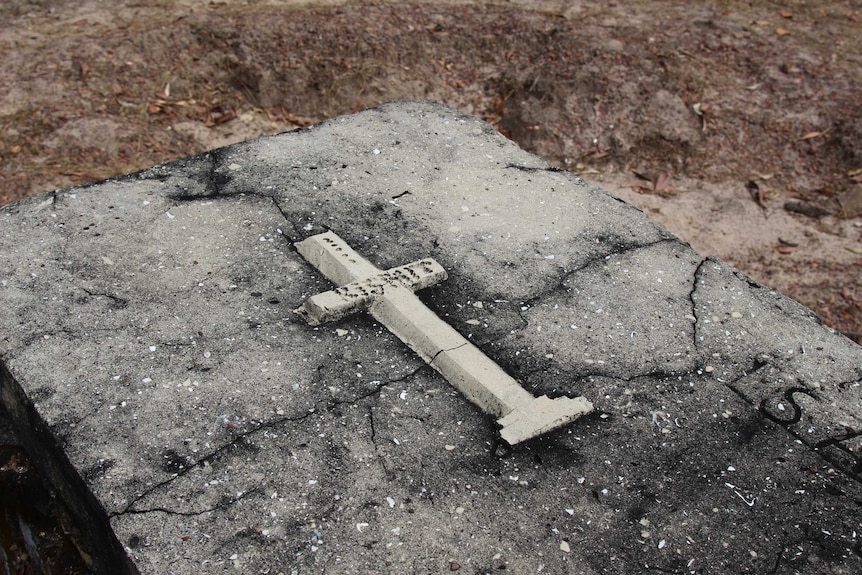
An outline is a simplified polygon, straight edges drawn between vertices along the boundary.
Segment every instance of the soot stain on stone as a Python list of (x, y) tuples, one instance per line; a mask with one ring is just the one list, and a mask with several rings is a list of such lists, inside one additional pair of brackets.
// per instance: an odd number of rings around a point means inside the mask
[(191, 467), (192, 463), (187, 456), (182, 456), (173, 449), (166, 449), (161, 453), (163, 461), (161, 467), (166, 473), (177, 474), (184, 472), (187, 468)]
[(105, 459), (97, 461), (99, 462), (90, 467), (83, 472), (84, 478), (88, 483), (90, 483), (104, 476), (110, 469), (114, 467), (115, 463), (114, 459)]
[(29, 393), (31, 401), (35, 403), (39, 403), (45, 401), (49, 399), (54, 395), (56, 390), (49, 386), (41, 386), (34, 389)]

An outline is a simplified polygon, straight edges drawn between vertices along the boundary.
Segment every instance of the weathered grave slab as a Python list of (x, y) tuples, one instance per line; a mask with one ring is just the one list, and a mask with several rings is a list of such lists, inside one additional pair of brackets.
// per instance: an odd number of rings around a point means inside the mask
[[(119, 542), (94, 565), (103, 572), (121, 572), (124, 553), (142, 573), (400, 573), (444, 571), (538, 573), (674, 572), (679, 573), (857, 573), (862, 571), (860, 457), (862, 349), (819, 323), (811, 312), (713, 259), (704, 259), (630, 206), (518, 149), (488, 125), (431, 102), (399, 102), (293, 133), (248, 142), (114, 180), (37, 197), (3, 209), (0, 215), (0, 353), (3, 363), (2, 398), (23, 441), (90, 526), (90, 537)], [(333, 230), (381, 271), (431, 257), (447, 270), (449, 278), (417, 294), (429, 307), (534, 395), (588, 397), (596, 411), (561, 429), (511, 449), (499, 441), (497, 426), (367, 313), (312, 327), (291, 310), (333, 286), (294, 250), (293, 243)]]

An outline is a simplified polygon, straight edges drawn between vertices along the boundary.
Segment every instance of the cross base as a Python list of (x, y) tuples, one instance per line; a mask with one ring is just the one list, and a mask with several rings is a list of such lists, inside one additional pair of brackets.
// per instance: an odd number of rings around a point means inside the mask
[(513, 445), (540, 435), (566, 425), (593, 410), (592, 404), (583, 397), (559, 397), (555, 399), (551, 399), (543, 395), (516, 408), (503, 417), (498, 419), (497, 423), (502, 426), (500, 435), (508, 444)]

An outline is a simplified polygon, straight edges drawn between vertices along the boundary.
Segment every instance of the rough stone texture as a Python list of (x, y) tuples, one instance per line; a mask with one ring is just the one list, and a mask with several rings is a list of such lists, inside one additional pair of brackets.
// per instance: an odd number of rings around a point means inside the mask
[[(433, 103), (399, 102), (296, 132), (241, 144), (110, 181), (36, 197), (2, 209), (0, 216), (0, 352), (5, 370), (0, 394), (22, 439), (55, 480), (76, 481), (95, 496), (81, 505), (95, 522), (103, 509), (117, 538), (142, 573), (435, 573), (459, 566), (464, 572), (561, 573), (862, 573), (862, 486), (859, 481), (862, 410), (862, 349), (820, 324), (814, 314), (714, 259), (704, 259), (630, 206), (526, 153), (479, 121)], [(584, 395), (597, 411), (567, 427), (509, 451), (498, 443), (496, 426), (371, 317), (358, 314), (314, 329), (290, 310), (332, 286), (293, 250), (292, 243), (331, 228), (381, 270), (431, 256), (446, 268), (450, 278), (419, 297), (536, 395)]]

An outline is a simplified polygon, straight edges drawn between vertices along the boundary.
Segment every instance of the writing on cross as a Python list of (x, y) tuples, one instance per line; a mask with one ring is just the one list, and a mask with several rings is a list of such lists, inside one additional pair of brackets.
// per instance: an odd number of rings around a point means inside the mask
[(501, 427), (500, 435), (508, 444), (513, 445), (565, 425), (592, 411), (593, 405), (584, 397), (534, 397), (485, 354), (421, 302), (414, 292), (447, 279), (448, 275), (440, 264), (429, 258), (386, 270), (379, 269), (353, 250), (348, 244), (333, 232), (325, 232), (296, 243), (295, 247), (302, 256), (338, 287), (310, 297), (296, 310), (311, 326), (337, 320), (358, 311), (366, 311), (446, 378), (450, 383), (484, 411), (494, 416)]

